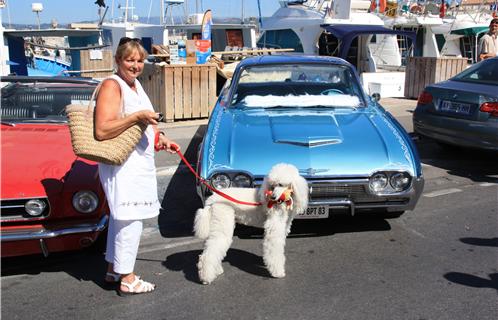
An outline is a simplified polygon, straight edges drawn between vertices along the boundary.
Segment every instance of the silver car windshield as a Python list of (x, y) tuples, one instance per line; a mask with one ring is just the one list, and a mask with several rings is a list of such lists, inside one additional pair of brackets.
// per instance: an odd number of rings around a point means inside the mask
[(344, 108), (355, 108), (364, 106), (363, 92), (350, 67), (341, 65), (327, 64), (277, 64), (273, 65), (267, 65), (253, 66), (243, 69), (232, 97), (231, 105), (243, 108), (293, 108), (297, 107)]

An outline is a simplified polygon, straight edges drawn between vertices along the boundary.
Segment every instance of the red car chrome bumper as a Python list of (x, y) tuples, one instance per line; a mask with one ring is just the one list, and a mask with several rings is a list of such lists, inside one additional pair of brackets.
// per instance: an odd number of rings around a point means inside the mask
[[(107, 226), (109, 217), (105, 214), (96, 224), (86, 223), (78, 224), (68, 227), (48, 230), (43, 228), (31, 229), (1, 230), (0, 240), (2, 244), (2, 256), (11, 256), (42, 252), (46, 257), (50, 251), (61, 251), (75, 249), (80, 246), (73, 247), (72, 243), (73, 237), (86, 234), (94, 234), (103, 231)], [(52, 242), (60, 237), (67, 239), (68, 243), (66, 244), (58, 244), (54, 243), (54, 250), (49, 250), (45, 241)], [(13, 246), (16, 246), (19, 245), (19, 254), (9, 252), (11, 251), (16, 251)], [(34, 248), (32, 244), (37, 243), (37, 250), (33, 250)], [(6, 250), (8, 246), (11, 250)], [(93, 237), (90, 243), (94, 241)], [(26, 246), (26, 248), (21, 247)]]

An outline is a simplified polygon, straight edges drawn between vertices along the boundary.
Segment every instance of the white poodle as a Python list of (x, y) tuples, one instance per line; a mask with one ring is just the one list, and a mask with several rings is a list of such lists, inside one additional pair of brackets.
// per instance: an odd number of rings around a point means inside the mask
[(206, 239), (203, 253), (199, 257), (198, 268), (199, 278), (203, 284), (209, 284), (219, 275), (223, 273), (222, 262), (232, 242), (235, 223), (262, 228), (264, 228), (263, 253), (263, 260), (269, 272), (273, 277), (280, 278), (285, 276), (285, 259), (284, 250), (286, 238), (291, 228), (291, 224), (295, 216), (306, 209), (308, 204), (308, 186), (306, 180), (300, 176), (297, 168), (289, 164), (281, 163), (274, 166), (259, 189), (243, 188), (231, 188), (223, 189), (223, 192), (238, 200), (246, 202), (257, 202), (262, 203), (257, 206), (242, 204), (238, 204), (224, 198), (218, 194), (214, 194), (207, 199), (204, 208), (198, 209), (195, 219), (194, 226), (195, 235), (199, 238)]

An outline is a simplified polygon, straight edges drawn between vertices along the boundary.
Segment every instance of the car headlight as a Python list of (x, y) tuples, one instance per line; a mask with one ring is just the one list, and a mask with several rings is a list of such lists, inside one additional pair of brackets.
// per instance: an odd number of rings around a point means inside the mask
[(99, 200), (97, 196), (94, 192), (90, 191), (78, 191), (73, 197), (72, 202), (73, 206), (78, 212), (83, 213), (91, 213), (91, 212), (95, 211), (98, 206), (99, 202)]
[(411, 180), (411, 178), (409, 174), (405, 172), (397, 172), (399, 173), (394, 173), (390, 178), (390, 184), (393, 189), (398, 192), (405, 190), (410, 184)]
[(233, 178), (232, 185), (234, 187), (247, 188), (251, 187), (252, 181), (252, 180), (248, 175), (244, 174), (238, 174)]
[(24, 206), (26, 212), (31, 216), (38, 216), (42, 214), (46, 207), (46, 203), (43, 201), (39, 199), (31, 199), (26, 202)]
[(230, 187), (231, 183), (231, 181), (228, 175), (221, 173), (214, 175), (211, 180), (211, 185), (216, 189), (222, 189)]
[(386, 174), (384, 173), (376, 173), (370, 178), (369, 185), (370, 190), (374, 192), (375, 193), (383, 191), (387, 186), (388, 184), (388, 178)]

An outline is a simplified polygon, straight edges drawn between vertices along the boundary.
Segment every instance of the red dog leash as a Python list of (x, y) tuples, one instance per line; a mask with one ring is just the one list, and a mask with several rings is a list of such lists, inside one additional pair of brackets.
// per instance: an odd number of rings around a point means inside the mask
[[(196, 171), (195, 171), (187, 160), (179, 149), (179, 146), (175, 144), (171, 144), (170, 148), (174, 150), (179, 156), (181, 159), (194, 175), (194, 176), (202, 182), (207, 188), (221, 196), (231, 201), (239, 204), (257, 206), (261, 205), (261, 203), (259, 202), (247, 202), (238, 200), (216, 189), (210, 185), (209, 184), (206, 180), (199, 176)], [(158, 139), (158, 135), (156, 135), (156, 138), (155, 145), (157, 145)], [(156, 151), (157, 151), (165, 149), (164, 147), (160, 149), (156, 148), (155, 146)]]

